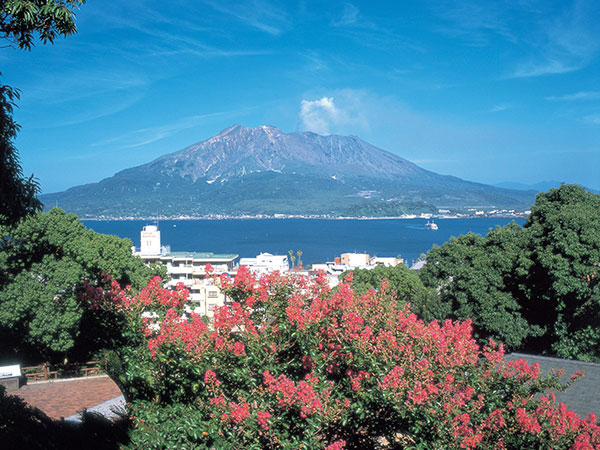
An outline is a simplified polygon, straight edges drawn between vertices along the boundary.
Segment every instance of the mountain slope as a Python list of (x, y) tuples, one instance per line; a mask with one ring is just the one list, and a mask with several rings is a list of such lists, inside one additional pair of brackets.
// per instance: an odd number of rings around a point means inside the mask
[(528, 207), (533, 201), (532, 193), (498, 188), (441, 175), (426, 170), (396, 155), (373, 146), (354, 136), (322, 136), (307, 132), (285, 133), (273, 127), (264, 126), (251, 129), (236, 124), (209, 139), (176, 152), (162, 156), (149, 163), (122, 171), (97, 183), (72, 188), (64, 192), (42, 196), (42, 201), (49, 205), (57, 204), (82, 216), (115, 216), (188, 215), (201, 216), (215, 214), (237, 215), (276, 214), (314, 214), (338, 216), (388, 216), (419, 212), (435, 212), (437, 208), (492, 207)]

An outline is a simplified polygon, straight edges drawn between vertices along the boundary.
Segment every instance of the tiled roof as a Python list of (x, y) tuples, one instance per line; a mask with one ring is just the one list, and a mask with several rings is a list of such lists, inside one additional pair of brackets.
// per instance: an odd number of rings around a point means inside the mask
[(566, 390), (562, 392), (555, 392), (557, 402), (561, 402), (566, 403), (567, 407), (583, 417), (590, 413), (600, 416), (600, 364), (571, 360), (566, 360), (555, 358), (534, 355), (515, 353), (511, 353), (505, 357), (508, 360), (525, 359), (530, 364), (539, 363), (541, 372), (546, 374), (552, 369), (564, 369), (564, 374), (561, 378), (561, 382), (565, 383), (570, 380), (570, 376), (574, 374), (578, 371), (583, 371), (585, 375)]
[(38, 408), (54, 419), (71, 416), (85, 408), (89, 408), (121, 395), (119, 388), (108, 376), (97, 376), (70, 380), (61, 380), (28, 384), (15, 391), (8, 393), (20, 397), (31, 406)]

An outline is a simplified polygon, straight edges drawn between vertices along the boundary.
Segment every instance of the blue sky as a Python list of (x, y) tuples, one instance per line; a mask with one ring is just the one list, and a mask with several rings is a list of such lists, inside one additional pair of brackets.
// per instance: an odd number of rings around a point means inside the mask
[(167, 2), (136, 0), (108, 2), (88, 1), (77, 14), (78, 34), (45, 46), (39, 43), (31, 52), (0, 48), (2, 82), (22, 90), (16, 117), (22, 127), (17, 142), (25, 174), (35, 173), (46, 193), (100, 180), (126, 168), (141, 164), (205, 139), (235, 123), (251, 127), (268, 124), (286, 131), (309, 130), (325, 134), (352, 134), (436, 172), (485, 183), (509, 181), (533, 184), (547, 179), (600, 187), (600, 1), (446, 1), (356, 2), (175, 0)]

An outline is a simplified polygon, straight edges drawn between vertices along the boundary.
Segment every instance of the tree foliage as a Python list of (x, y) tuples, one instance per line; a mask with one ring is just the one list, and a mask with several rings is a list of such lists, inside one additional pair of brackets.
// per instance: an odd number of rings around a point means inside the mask
[(103, 286), (111, 279), (138, 289), (145, 285), (155, 270), (145, 267), (141, 260), (131, 254), (131, 241), (107, 235), (102, 235), (86, 229), (76, 216), (55, 208), (47, 213), (36, 213), (22, 220), (14, 227), (0, 227), (0, 333), (3, 342), (2, 349), (3, 354), (19, 353), (46, 359), (55, 359), (67, 355), (78, 356), (85, 355), (101, 346), (103, 337), (97, 333), (96, 321), (99, 317), (80, 303), (79, 296), (85, 288)]
[(513, 349), (520, 348), (528, 337), (539, 335), (543, 331), (540, 327), (529, 323), (523, 316), (523, 308), (519, 301), (528, 263), (524, 257), (524, 251), (527, 244), (525, 233), (521, 227), (513, 223), (505, 227), (498, 227), (484, 237), (470, 233), (450, 240), (441, 247), (435, 246), (429, 251), (426, 264), (421, 270), (420, 274), (425, 285), (438, 289), (439, 296), (448, 313), (438, 319), (448, 318), (462, 320), (473, 319), (475, 334), (483, 343), (490, 338), (504, 343)]
[(39, 191), (39, 185), (33, 177), (25, 178), (18, 158), (18, 152), (13, 143), (19, 128), (12, 116), (15, 101), (19, 96), (18, 92), (9, 86), (0, 85), (0, 224), (14, 223), (19, 218), (41, 209), (41, 204), (35, 196)]
[(529, 273), (526, 295), (527, 317), (533, 323), (541, 322), (549, 328), (545, 342), (558, 357), (588, 360), (600, 360), (600, 196), (575, 185), (564, 185), (559, 188), (538, 195), (531, 214), (524, 227), (530, 237), (532, 263)]
[(356, 293), (362, 294), (372, 290), (380, 290), (383, 281), (384, 286), (388, 286), (390, 293), (397, 301), (410, 304), (412, 311), (425, 321), (431, 321), (438, 317), (444, 317), (447, 313), (447, 307), (440, 303), (439, 299), (434, 290), (425, 287), (417, 273), (401, 264), (391, 267), (380, 265), (372, 269), (357, 269), (345, 272), (338, 277), (345, 280), (348, 275), (352, 274), (351, 281), (352, 287)]
[[(18, 91), (10, 86), (0, 85), (0, 224), (14, 224), (18, 219), (41, 209), (42, 203), (35, 197), (40, 191), (39, 185), (32, 175), (28, 178), (23, 176), (22, 168), (19, 162), (18, 153), (14, 143), (19, 127), (13, 119), (13, 109), (19, 97)], [(30, 50), (37, 36), (44, 43), (53, 42), (58, 35), (66, 36), (76, 32), (74, 12), (85, 0), (0, 0), (0, 39), (4, 39), (17, 48)]]
[(540, 449), (599, 448), (600, 429), (593, 414), (583, 420), (563, 405), (556, 405), (551, 395), (535, 396), (549, 387), (560, 389), (557, 374), (540, 375), (538, 365), (529, 366), (526, 361), (505, 362), (502, 347), (492, 343), (482, 348), (472, 339), (470, 322), (422, 322), (384, 286), (359, 295), (346, 282), (331, 292), (324, 277), (306, 278), (293, 274), (283, 277), (276, 273), (256, 279), (241, 267), (234, 281), (222, 276), (220, 282), (231, 303), (217, 309), (209, 325), (197, 315), (183, 313), (187, 293), (182, 287), (176, 292), (163, 290), (155, 279), (137, 295), (113, 286), (111, 291), (92, 292), (90, 303), (125, 315), (127, 345), (118, 348), (110, 371), (127, 395), (133, 426), (129, 448), (266, 449), (324, 449), (328, 450), (394, 448), (399, 449)]
[(449, 314), (437, 318), (472, 319), (476, 333), (481, 339), (494, 338), (516, 349), (526, 349), (548, 353), (561, 357), (600, 361), (600, 295), (598, 282), (600, 265), (600, 197), (576, 185), (563, 185), (559, 188), (538, 195), (530, 217), (522, 228), (514, 223), (490, 231), (486, 237), (469, 234), (452, 239), (441, 247), (435, 246), (428, 253), (426, 266), (419, 273), (425, 285), (437, 289), (442, 303), (449, 306)]
[(53, 43), (58, 35), (67, 36), (76, 33), (75, 16), (75, 10), (86, 0), (1, 0), (0, 5), (0, 37), (6, 39), (17, 48), (30, 50), (33, 45), (36, 36), (44, 43)]

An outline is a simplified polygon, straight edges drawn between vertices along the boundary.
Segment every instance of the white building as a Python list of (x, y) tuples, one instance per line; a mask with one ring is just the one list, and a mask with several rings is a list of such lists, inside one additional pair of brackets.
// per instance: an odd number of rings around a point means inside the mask
[(350, 270), (358, 268), (368, 268), (370, 261), (370, 256), (365, 253), (344, 253), (340, 255), (340, 260), (341, 264), (346, 266)]
[(148, 264), (159, 262), (165, 265), (170, 281), (166, 282), (164, 287), (172, 289), (180, 282), (190, 291), (191, 310), (203, 315), (212, 316), (215, 307), (224, 305), (225, 299), (219, 288), (205, 271), (206, 264), (210, 264), (214, 270), (211, 274), (216, 275), (233, 272), (236, 268), (235, 261), (239, 256), (235, 254), (216, 254), (209, 252), (171, 252), (168, 247), (161, 246), (160, 232), (157, 226), (150, 225), (143, 227), (140, 236), (140, 250), (138, 251), (132, 248), (133, 253), (141, 258)]
[(382, 265), (388, 267), (393, 267), (404, 263), (403, 259), (399, 257), (377, 257), (375, 256), (370, 259), (369, 263), (370, 265), (375, 267), (379, 265)]
[(239, 264), (241, 266), (245, 266), (252, 272), (258, 275), (278, 271), (281, 273), (285, 273), (289, 271), (288, 255), (273, 255), (269, 253), (262, 253), (253, 258), (241, 258)]
[(140, 256), (145, 255), (157, 255), (161, 254), (161, 243), (160, 232), (157, 226), (144, 226), (140, 234)]
[(221, 292), (220, 287), (209, 282), (204, 283), (206, 284), (196, 284), (191, 287), (190, 292), (190, 299), (191, 301), (190, 310), (202, 316), (212, 317), (216, 308), (224, 305), (226, 301), (226, 296)]
[(345, 253), (337, 257), (331, 262), (313, 264), (311, 268), (312, 273), (322, 270), (327, 276), (330, 287), (336, 286), (340, 282), (339, 276), (346, 271), (358, 269), (364, 269), (369, 270), (381, 265), (391, 267), (404, 263), (403, 259), (399, 257), (370, 257), (370, 255), (365, 253)]

